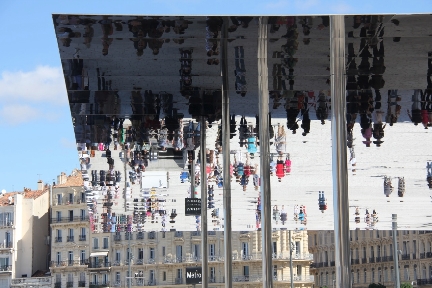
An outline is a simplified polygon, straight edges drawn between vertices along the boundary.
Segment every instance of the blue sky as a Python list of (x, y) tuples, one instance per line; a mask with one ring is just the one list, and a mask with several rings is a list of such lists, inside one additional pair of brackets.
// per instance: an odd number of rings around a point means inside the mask
[(72, 126), (64, 82), (61, 71), (59, 54), (51, 17), (51, 13), (80, 14), (122, 14), (213, 15), (233, 15), (248, 14), (259, 15), (320, 14), (361, 14), (384, 13), (432, 13), (432, 1), (427, 0), (405, 1), (378, 1), (374, 0), (350, 1), (300, 0), (249, 1), (239, 0), (235, 1), (219, 0), (213, 1), (191, 0), (137, 0), (119, 1), (80, 0), (70, 1), (46, 0), (41, 1), (27, 0), (0, 0), (0, 34), (2, 38), (0, 49), (0, 143), (1, 153), (0, 188), (9, 191), (20, 191), (25, 187), (36, 189), (36, 184), (38, 179), (51, 183), (61, 171), (69, 173), (78, 166), (78, 162)]

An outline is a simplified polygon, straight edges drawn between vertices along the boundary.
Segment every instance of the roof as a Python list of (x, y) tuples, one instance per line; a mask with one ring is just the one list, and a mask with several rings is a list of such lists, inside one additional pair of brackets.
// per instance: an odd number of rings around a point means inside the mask
[(67, 177), (66, 181), (64, 183), (53, 186), (55, 187), (69, 187), (78, 186), (82, 186), (84, 185), (82, 177), (82, 173), (78, 170), (74, 170), (72, 174), (68, 176)]
[[(0, 197), (0, 206), (6, 206), (10, 205), (9, 202), (9, 197), (14, 197), (14, 195), (20, 193), (24, 193), (24, 198), (27, 199), (35, 199), (41, 196), (47, 192), (50, 189), (46, 188), (43, 190), (31, 190), (27, 189), (26, 187), (24, 192), (11, 192), (3, 194)], [(13, 205), (13, 201), (12, 199), (12, 203)]]

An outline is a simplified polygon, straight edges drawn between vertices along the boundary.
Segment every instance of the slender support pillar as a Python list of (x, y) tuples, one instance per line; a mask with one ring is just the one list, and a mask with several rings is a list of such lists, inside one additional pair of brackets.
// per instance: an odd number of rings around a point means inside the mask
[(269, 128), (269, 104), (268, 81), (267, 52), (267, 27), (268, 17), (259, 17), (258, 46), (258, 86), (259, 108), (259, 123), (260, 127), (259, 131), (260, 147), (260, 166), (261, 184), (260, 188), (261, 196), (262, 245), (262, 266), (263, 288), (273, 288), (272, 241), (272, 229), (271, 225), (272, 217), (270, 181), (270, 140), (268, 126)]
[(398, 244), (397, 229), (397, 214), (392, 214), (392, 230), (393, 250), (393, 254), (395, 270), (395, 279), (394, 284), (395, 282), (395, 288), (399, 288), (400, 286), (400, 281), (399, 262)]
[(225, 288), (232, 288), (232, 231), (231, 216), (232, 212), (231, 207), (231, 198), (230, 153), (230, 121), (229, 100), (228, 91), (229, 93), (228, 80), (228, 66), (227, 43), (228, 33), (229, 17), (224, 17), (224, 19), (221, 34), (220, 52), (221, 57), (220, 62), (221, 69), (222, 87), (222, 126), (223, 172), (223, 196), (224, 230), (224, 254), (225, 264), (224, 268), (225, 276)]
[(346, 104), (345, 85), (346, 81), (345, 64), (345, 42), (344, 15), (335, 15), (330, 17), (330, 49), (331, 53), (330, 62), (331, 84), (331, 103), (332, 159), (333, 183), (334, 224), (335, 238), (335, 253), (336, 287), (341, 288), (351, 287), (350, 249), (349, 234), (349, 212), (348, 189), (347, 162), (347, 154), (346, 141), (347, 137), (346, 128)]
[[(191, 165), (191, 176), (190, 174), (191, 182), (191, 198), (196, 198), (195, 193), (195, 160), (192, 160)], [(194, 152), (193, 150), (192, 153)]]
[(292, 258), (293, 248), (291, 230), (289, 230), (289, 240), (290, 258), (290, 287), (293, 288), (294, 288), (293, 271), (293, 263)]
[(200, 122), (200, 169), (201, 199), (201, 240), (202, 274), (202, 287), (207, 288), (209, 279), (208, 274), (208, 243), (207, 239), (208, 235), (207, 230), (207, 185), (206, 160), (206, 122), (205, 117), (201, 117)]

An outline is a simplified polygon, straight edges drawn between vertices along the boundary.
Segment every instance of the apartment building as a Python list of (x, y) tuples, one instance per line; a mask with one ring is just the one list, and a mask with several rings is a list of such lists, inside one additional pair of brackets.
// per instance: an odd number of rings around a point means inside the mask
[(39, 270), (44, 270), (47, 266), (49, 247), (46, 242), (47, 237), (49, 232), (48, 228), (49, 188), (40, 181), (38, 183), (38, 190), (33, 190), (26, 188), (21, 192), (2, 193), (0, 196), (0, 287), (5, 287), (9, 288), (14, 283), (22, 283), (26, 281), (19, 279), (27, 279), (28, 282), (33, 273)]
[[(395, 275), (393, 245), (393, 234), (391, 230), (350, 230), (351, 264), (351, 268), (353, 287), (367, 287), (372, 283), (380, 283), (389, 287), (394, 285)], [(414, 284), (418, 286), (432, 287), (432, 236), (431, 231), (397, 230), (397, 245), (399, 260), (400, 281)], [(314, 262), (311, 266), (311, 274), (315, 275), (315, 287), (320, 287), (325, 286), (332, 287), (335, 276), (334, 235), (333, 231), (309, 231), (309, 250), (314, 256)]]
[[(166, 287), (172, 285), (187, 287), (185, 280), (186, 267), (192, 267), (201, 266), (201, 232), (176, 232), (135, 232), (99, 233), (91, 235), (90, 258), (88, 264), (88, 271), (90, 275), (90, 286), (95, 287), (99, 286), (122, 287), (128, 286), (129, 282), (132, 287), (143, 286), (151, 286)], [(235, 285), (248, 284), (248, 287), (261, 287), (262, 276), (261, 233), (254, 231), (244, 232), (233, 232), (232, 244), (233, 274), (233, 281)], [(292, 239), (295, 249), (293, 253), (293, 280), (296, 287), (312, 287), (314, 278), (309, 275), (309, 267), (313, 256), (307, 252), (307, 232), (293, 232)], [(275, 286), (284, 287), (290, 282), (289, 247), (288, 231), (274, 231), (273, 236), (273, 261)], [(208, 232), (209, 274), (209, 282), (212, 287), (224, 287), (224, 263), (223, 232)]]
[(54, 287), (88, 287), (89, 283), (88, 259), (90, 254), (88, 233), (89, 229), (89, 221), (87, 209), (86, 198), (83, 188), (82, 174), (78, 171), (73, 171), (69, 177), (64, 172), (57, 178), (57, 184), (53, 186), (51, 200), (51, 216), (50, 220), (51, 240), (50, 270)]

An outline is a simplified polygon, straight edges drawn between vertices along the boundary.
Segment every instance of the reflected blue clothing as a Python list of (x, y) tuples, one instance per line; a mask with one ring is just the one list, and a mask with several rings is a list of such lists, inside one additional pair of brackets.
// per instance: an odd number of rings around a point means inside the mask
[(247, 145), (248, 153), (252, 153), (252, 154), (257, 152), (257, 147), (255, 143), (256, 142), (256, 138), (254, 137), (249, 137), (248, 140)]

